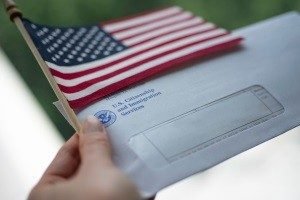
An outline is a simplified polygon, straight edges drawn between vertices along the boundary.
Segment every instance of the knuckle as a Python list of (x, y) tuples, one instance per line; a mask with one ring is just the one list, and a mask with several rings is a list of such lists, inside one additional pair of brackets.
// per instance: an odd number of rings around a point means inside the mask
[(67, 149), (69, 148), (64, 146), (60, 148), (57, 154), (57, 156), (64, 155), (64, 154), (68, 154), (70, 151), (70, 149)]
[(75, 154), (73, 148), (70, 147), (65, 145), (66, 146), (61, 147), (58, 152), (57, 155), (58, 156), (65, 155), (69, 155), (73, 157), (74, 155), (75, 157)]
[(80, 144), (81, 146), (82, 147), (86, 146), (84, 147), (96, 146), (100, 146), (109, 147), (110, 145), (108, 140), (107, 137), (101, 134), (92, 134), (94, 135), (90, 135), (86, 137), (84, 137), (83, 142)]

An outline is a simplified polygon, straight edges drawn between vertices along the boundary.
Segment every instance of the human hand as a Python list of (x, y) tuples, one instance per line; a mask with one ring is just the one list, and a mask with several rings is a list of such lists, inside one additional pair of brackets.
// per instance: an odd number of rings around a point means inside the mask
[(43, 175), (41, 179), (31, 192), (29, 196), (29, 200), (114, 200), (134, 200), (141, 199), (135, 186), (113, 163), (111, 157), (111, 149), (105, 129), (96, 118), (90, 116), (83, 124), (83, 134), (75, 134), (65, 143)]

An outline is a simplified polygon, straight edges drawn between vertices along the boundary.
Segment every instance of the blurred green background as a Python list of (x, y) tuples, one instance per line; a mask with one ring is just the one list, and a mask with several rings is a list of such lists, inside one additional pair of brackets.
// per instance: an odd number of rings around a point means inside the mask
[[(91, 24), (106, 20), (128, 15), (154, 8), (171, 5), (178, 5), (199, 15), (221, 26), (231, 30), (274, 16), (292, 10), (300, 11), (300, 0), (84, 0), (20, 0), (16, 1), (23, 12), (25, 17), (29, 18), (35, 22), (44, 24), (53, 25), (77, 26)], [(14, 25), (8, 19), (3, 9), (0, 10), (0, 45), (11, 60), (40, 103), (64, 137), (68, 138), (74, 133), (72, 129), (51, 103), (56, 100), (56, 98), (33, 57)]]

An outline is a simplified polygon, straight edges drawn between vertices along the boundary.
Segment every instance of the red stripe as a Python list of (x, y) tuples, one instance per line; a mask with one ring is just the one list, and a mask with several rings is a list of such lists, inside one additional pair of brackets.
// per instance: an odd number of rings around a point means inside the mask
[(78, 72), (70, 73), (63, 73), (51, 68), (50, 69), (52, 75), (58, 77), (68, 80), (74, 79), (88, 74), (107, 68), (124, 61), (137, 56), (147, 51), (152, 50), (171, 43), (181, 40), (185, 38), (190, 37), (194, 35), (204, 33), (213, 30), (217, 29), (218, 28), (213, 28), (208, 30), (199, 32), (185, 36), (166, 42), (163, 43), (144, 50), (140, 51), (128, 56), (111, 62), (103, 65), (100, 65), (94, 68)]
[(59, 84), (60, 89), (65, 93), (69, 93), (68, 94), (77, 92), (82, 90), (88, 87), (101, 81), (103, 81), (120, 74), (129, 70), (140, 66), (141, 65), (164, 56), (189, 47), (206, 41), (217, 38), (228, 34), (226, 32), (225, 34), (221, 34), (217, 36), (212, 37), (202, 40), (177, 48), (173, 49), (157, 55), (153, 56), (141, 61), (118, 70), (106, 75), (92, 79), (74, 86), (68, 87), (69, 86), (64, 86)]
[[(182, 28), (167, 32), (163, 34), (156, 36), (153, 37), (142, 41), (133, 45), (129, 45), (129, 47), (134, 47), (150, 41), (150, 40), (157, 39), (157, 38), (165, 36), (169, 34), (173, 34), (173, 33), (185, 30), (189, 28), (197, 27), (198, 26), (205, 23), (206, 22), (199, 22), (199, 23)], [(202, 33), (213, 30), (214, 29), (216, 28), (214, 27), (211, 29), (209, 29), (204, 31), (198, 32), (201, 33)]]
[(169, 15), (166, 16), (161, 18), (162, 19), (156, 19), (146, 22), (142, 24), (131, 26), (127, 28), (125, 28), (115, 31), (111, 31), (110, 34), (116, 34), (121, 32), (126, 31), (139, 27), (145, 26), (156, 22), (159, 21), (172, 18), (183, 13), (183, 11), (180, 11), (180, 12)]
[(156, 12), (168, 9), (176, 6), (162, 6), (162, 7), (141, 12), (140, 13), (127, 16), (121, 17), (111, 20), (107, 20), (103, 22), (101, 22), (101, 25), (107, 25), (123, 21), (129, 20), (140, 17)]
[(159, 26), (154, 28), (154, 29), (142, 31), (142, 32), (136, 34), (123, 38), (119, 39), (122, 41), (138, 36), (142, 34), (144, 34), (150, 31), (152, 31), (156, 29), (165, 28), (163, 27), (169, 26), (175, 23), (179, 23), (190, 20), (196, 16), (193, 15), (187, 18), (183, 19), (182, 19), (178, 21), (174, 22), (170, 22), (166, 24), (162, 25)]
[(186, 64), (187, 61), (193, 61), (202, 57), (216, 53), (221, 51), (228, 50), (236, 46), (241, 42), (242, 38), (239, 38), (234, 40), (202, 50), (195, 52), (194, 53), (163, 64), (157, 67), (150, 69), (121, 81), (99, 90), (92, 94), (76, 100), (69, 101), (70, 106), (75, 109), (82, 107), (97, 100), (99, 101), (102, 98), (127, 86), (150, 77), (157, 74), (162, 72), (172, 67), (178, 67), (183, 65), (181, 64)]

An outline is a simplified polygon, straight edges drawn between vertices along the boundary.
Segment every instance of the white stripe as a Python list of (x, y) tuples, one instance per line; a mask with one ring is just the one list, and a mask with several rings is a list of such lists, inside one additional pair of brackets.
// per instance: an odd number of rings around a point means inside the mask
[(223, 29), (217, 29), (211, 31), (199, 34), (168, 44), (162, 46), (143, 53), (137, 56), (131, 58), (112, 66), (96, 72), (73, 79), (69, 80), (68, 80), (57, 77), (54, 76), (56, 80), (56, 82), (60, 84), (68, 87), (75, 86), (81, 83), (100, 77), (114, 72), (118, 70), (122, 69), (131, 65), (149, 58), (166, 52), (187, 45), (210, 38), (218, 36), (223, 34), (227, 32)]
[(139, 25), (145, 23), (162, 18), (179, 12), (182, 10), (181, 8), (176, 6), (177, 7), (173, 7), (165, 9), (160, 11), (152, 12), (152, 13), (141, 16), (126, 20), (122, 20), (121, 22), (110, 23), (106, 25), (105, 25), (102, 27), (108, 31), (108, 32), (112, 32)]
[(136, 68), (132, 69), (113, 77), (101, 82), (99, 82), (81, 91), (74, 93), (69, 94), (65, 93), (64, 93), (68, 100), (71, 101), (79, 99), (92, 94), (97, 91), (115, 83), (119, 82), (125, 79), (140, 73), (146, 70), (156, 67), (156, 66), (173, 60), (193, 53), (197, 51), (203, 50), (217, 45), (231, 41), (235, 39), (238, 39), (239, 37), (231, 35), (227, 35), (222, 37), (221, 37), (199, 44), (195, 45), (167, 55), (151, 61), (140, 66)]
[(140, 43), (146, 40), (148, 40), (154, 37), (156, 37), (170, 32), (182, 29), (186, 27), (187, 27), (199, 24), (204, 21), (201, 18), (197, 17), (187, 21), (185, 21), (174, 25), (174, 24), (167, 26), (167, 27), (156, 30), (149, 32), (146, 33), (123, 41), (124, 44), (129, 46), (134, 45), (138, 43)]
[[(65, 73), (71, 73), (83, 71), (94, 68), (99, 66), (104, 65), (131, 55), (138, 52), (145, 50), (164, 43), (178, 38), (183, 37), (192, 33), (194, 29), (198, 27), (198, 26), (192, 28), (188, 28), (184, 30), (175, 32), (152, 40), (141, 45), (137, 45), (137, 46), (124, 51), (102, 59), (78, 65), (70, 66), (71, 67), (65, 66), (59, 66), (52, 63), (46, 61), (49, 67), (60, 72)], [(216, 26), (210, 23), (206, 23), (204, 24), (199, 25), (199, 29), (198, 31), (203, 31), (208, 30)]]
[(176, 16), (169, 17), (169, 18), (145, 25), (140, 26), (127, 30), (115, 33), (115, 34), (112, 35), (117, 39), (121, 40), (135, 35), (141, 33), (146, 32), (144, 31), (149, 31), (154, 29), (168, 24), (175, 23), (182, 20), (187, 19), (192, 16), (192, 13), (190, 12), (184, 12), (184, 13), (176, 15)]

